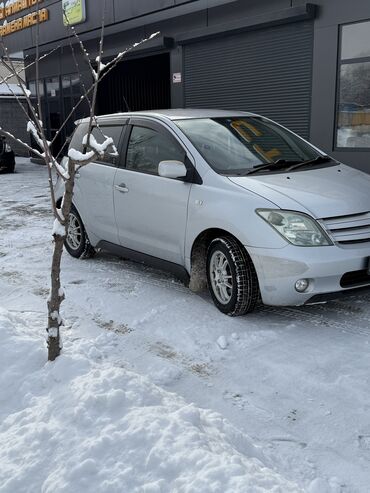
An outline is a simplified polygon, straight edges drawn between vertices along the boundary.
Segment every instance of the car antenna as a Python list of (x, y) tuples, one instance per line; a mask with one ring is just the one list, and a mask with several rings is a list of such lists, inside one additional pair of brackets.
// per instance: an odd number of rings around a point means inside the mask
[(129, 112), (131, 111), (126, 99), (124, 95), (123, 94), (123, 98), (126, 106), (127, 111)]

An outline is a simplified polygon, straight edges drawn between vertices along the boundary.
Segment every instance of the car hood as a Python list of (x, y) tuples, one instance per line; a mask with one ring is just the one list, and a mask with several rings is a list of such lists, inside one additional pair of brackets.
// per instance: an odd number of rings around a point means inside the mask
[(339, 165), (322, 168), (315, 168), (311, 170), (248, 176), (244, 177), (228, 177), (232, 182), (269, 200), (281, 209), (296, 210), (308, 213), (317, 218), (322, 218), (346, 215), (370, 211), (370, 175), (344, 165)]

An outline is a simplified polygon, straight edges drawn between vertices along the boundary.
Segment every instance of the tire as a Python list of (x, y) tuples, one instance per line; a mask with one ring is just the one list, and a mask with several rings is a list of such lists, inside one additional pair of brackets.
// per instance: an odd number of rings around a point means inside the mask
[(69, 221), (69, 226), (67, 236), (64, 243), (66, 249), (71, 256), (77, 258), (89, 258), (95, 255), (95, 250), (91, 245), (82, 221), (75, 207), (73, 205), (70, 212)]
[(253, 263), (244, 247), (231, 237), (221, 237), (213, 240), (208, 248), (207, 259), (207, 277), (209, 290), (215, 305), (221, 312), (230, 316), (239, 316), (253, 311), (260, 297), (259, 285), (257, 275)]
[(15, 173), (15, 163), (13, 163), (13, 164), (5, 166), (1, 166), (0, 164), (0, 173), (4, 174), (11, 173)]

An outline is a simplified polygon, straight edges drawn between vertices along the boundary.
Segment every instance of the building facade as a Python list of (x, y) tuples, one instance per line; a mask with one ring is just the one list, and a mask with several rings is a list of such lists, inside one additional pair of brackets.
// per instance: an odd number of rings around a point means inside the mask
[[(296, 0), (106, 0), (104, 62), (150, 34), (159, 31), (160, 35), (131, 51), (119, 65), (106, 76), (100, 87), (98, 98), (98, 112), (102, 114), (119, 111), (179, 107), (235, 109), (256, 112), (277, 120), (343, 162), (370, 173), (370, 6), (368, 0), (317, 0), (314, 4)], [(7, 21), (1, 31), (10, 53), (23, 51), (27, 67), (36, 55), (36, 40), (38, 36), (41, 54), (49, 54), (41, 61), (39, 90), (42, 98), (44, 120), (51, 138), (79, 100), (85, 86), (91, 84), (91, 75), (76, 43), (69, 38), (71, 27), (65, 25), (63, 11), (69, 15), (86, 46), (91, 62), (95, 64), (103, 15), (101, 0), (42, 0), (14, 2), (14, 9), (2, 12)], [(26, 71), (29, 88), (36, 93), (35, 68), (32, 64)], [(74, 127), (71, 121), (65, 128), (56, 144), (59, 149)], [(88, 109), (80, 104), (72, 118), (83, 116)]]

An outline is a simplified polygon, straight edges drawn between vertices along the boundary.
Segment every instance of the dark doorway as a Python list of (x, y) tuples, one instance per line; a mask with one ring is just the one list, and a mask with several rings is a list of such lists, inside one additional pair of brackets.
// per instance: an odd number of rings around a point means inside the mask
[(170, 69), (169, 53), (164, 54), (140, 58), (121, 62), (102, 80), (99, 86), (97, 105), (97, 110), (98, 114), (107, 114), (119, 112), (170, 108), (171, 104)]

